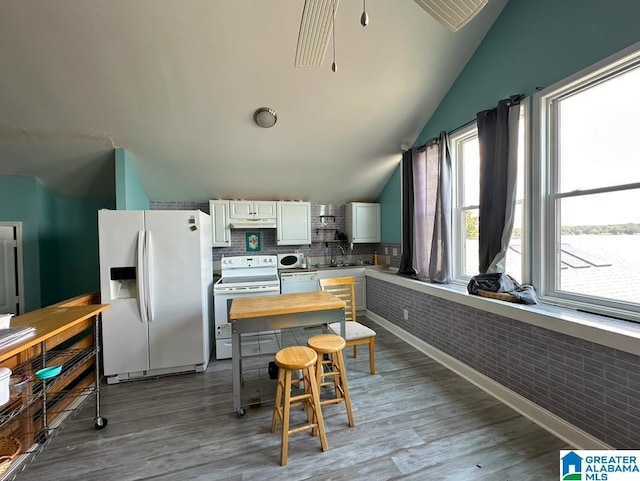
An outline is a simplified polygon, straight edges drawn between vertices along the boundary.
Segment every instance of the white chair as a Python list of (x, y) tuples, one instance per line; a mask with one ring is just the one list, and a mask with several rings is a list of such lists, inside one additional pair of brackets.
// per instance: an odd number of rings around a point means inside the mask
[[(375, 374), (375, 340), (376, 332), (368, 327), (356, 321), (355, 302), (355, 279), (352, 277), (320, 279), (320, 285), (323, 290), (328, 291), (345, 301), (346, 305), (345, 311), (346, 343), (346, 347), (353, 346), (354, 350), (354, 357), (357, 357), (357, 345), (369, 344), (369, 355), (370, 371), (372, 375)], [(329, 332), (340, 336), (340, 322), (335, 322), (328, 325)]]

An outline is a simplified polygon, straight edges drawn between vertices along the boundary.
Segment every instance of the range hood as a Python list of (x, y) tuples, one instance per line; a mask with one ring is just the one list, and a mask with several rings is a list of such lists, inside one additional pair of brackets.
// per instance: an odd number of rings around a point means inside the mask
[(251, 229), (272, 228), (276, 228), (276, 219), (235, 219), (230, 222), (231, 229)]

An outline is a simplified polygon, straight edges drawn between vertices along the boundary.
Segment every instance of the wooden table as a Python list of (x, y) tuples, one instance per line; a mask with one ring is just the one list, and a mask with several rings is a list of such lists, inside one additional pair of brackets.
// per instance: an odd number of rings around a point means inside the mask
[(254, 296), (237, 298), (232, 300), (228, 318), (232, 326), (232, 372), (234, 412), (240, 417), (244, 416), (245, 411), (241, 404), (241, 350), (240, 335), (244, 333), (276, 329), (313, 326), (334, 322), (341, 322), (341, 335), (345, 337), (345, 302), (326, 291), (317, 291), (304, 293), (286, 294), (271, 296)]

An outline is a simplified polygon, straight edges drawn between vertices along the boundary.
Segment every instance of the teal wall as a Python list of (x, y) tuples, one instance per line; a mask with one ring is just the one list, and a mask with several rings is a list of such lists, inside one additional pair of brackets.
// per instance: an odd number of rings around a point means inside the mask
[(138, 177), (134, 166), (127, 151), (123, 148), (115, 148), (115, 166), (116, 204), (116, 210), (149, 210), (149, 200)]
[[(57, 251), (59, 263), (58, 268), (58, 289), (55, 293), (58, 300), (67, 299), (74, 296), (93, 291), (99, 290), (99, 266), (98, 243), (97, 211), (104, 208), (114, 209), (113, 202), (109, 202), (84, 199), (62, 198), (55, 198)], [(43, 301), (45, 292), (43, 288)]]
[(22, 222), (23, 233), (24, 295), (24, 311), (30, 311), (76, 295), (97, 290), (99, 286), (97, 230), (97, 210), (104, 208), (114, 208), (115, 202), (65, 198), (53, 196), (38, 178), (27, 176), (0, 176), (0, 221), (13, 222)]
[(473, 119), (478, 111), (494, 107), (499, 99), (520, 93), (527, 95), (535, 94), (536, 88), (544, 88), (575, 73), (640, 40), (640, 29), (637, 22), (640, 17), (640, 1), (620, 0), (611, 0), (604, 2), (600, 0), (510, 0), (499, 17), (418, 138), (415, 145), (423, 144), (442, 130), (449, 131)]
[[(638, 22), (640, 18), (640, 1), (634, 0), (510, 0), (415, 142), (414, 146), (422, 145), (443, 130), (450, 131), (474, 119), (477, 112), (495, 106), (498, 100), (519, 93), (531, 96), (539, 87), (544, 88), (593, 64), (614, 53), (640, 41)], [(401, 216), (401, 195), (391, 196), (396, 190), (394, 174), (379, 198), (385, 199), (382, 208), (388, 212)], [(388, 231), (383, 219), (383, 231)], [(386, 217), (388, 222), (393, 219), (391, 215)]]
[(401, 230), (402, 220), (398, 202), (401, 198), (401, 169), (397, 168), (381, 193), (377, 200), (381, 205), (381, 242), (386, 243), (401, 243)]
[[(40, 260), (40, 278), (41, 306), (47, 306), (62, 299), (60, 297), (60, 283), (59, 279), (60, 263), (58, 248), (59, 247), (56, 221), (57, 216), (56, 201), (44, 185), (38, 178), (34, 178), (36, 187), (36, 203), (38, 215), (38, 240)], [(29, 290), (25, 288), (27, 295), (29, 294)]]
[(40, 274), (39, 218), (39, 214), (37, 205), (38, 199), (36, 192), (36, 178), (27, 176), (0, 176), (0, 221), (15, 222), (22, 222), (23, 248), (24, 287), (26, 293), (22, 302), (26, 312), (40, 307), (41, 297)]

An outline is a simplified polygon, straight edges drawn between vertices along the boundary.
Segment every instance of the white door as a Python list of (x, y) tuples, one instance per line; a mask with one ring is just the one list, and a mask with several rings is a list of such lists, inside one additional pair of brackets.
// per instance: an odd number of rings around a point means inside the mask
[(18, 292), (19, 285), (18, 281), (17, 258), (17, 240), (15, 227), (10, 225), (0, 225), (0, 314), (9, 313), (19, 315), (19, 303)]
[[(150, 271), (151, 285), (149, 331), (149, 347), (150, 369), (157, 369), (205, 363), (204, 343), (205, 329), (203, 318), (200, 230), (203, 226), (199, 225), (199, 217), (195, 211), (145, 211), (146, 228), (150, 236)], [(211, 229), (209, 224), (205, 229)]]
[[(102, 314), (104, 370), (105, 376), (145, 371), (149, 368), (148, 327), (139, 312), (142, 300), (138, 299), (138, 287), (142, 274), (138, 266), (138, 235), (144, 228), (144, 211), (120, 211), (100, 210), (98, 214), (99, 228), (99, 249), (101, 302), (112, 306)], [(118, 269), (135, 267), (136, 279), (130, 287), (118, 279)]]

